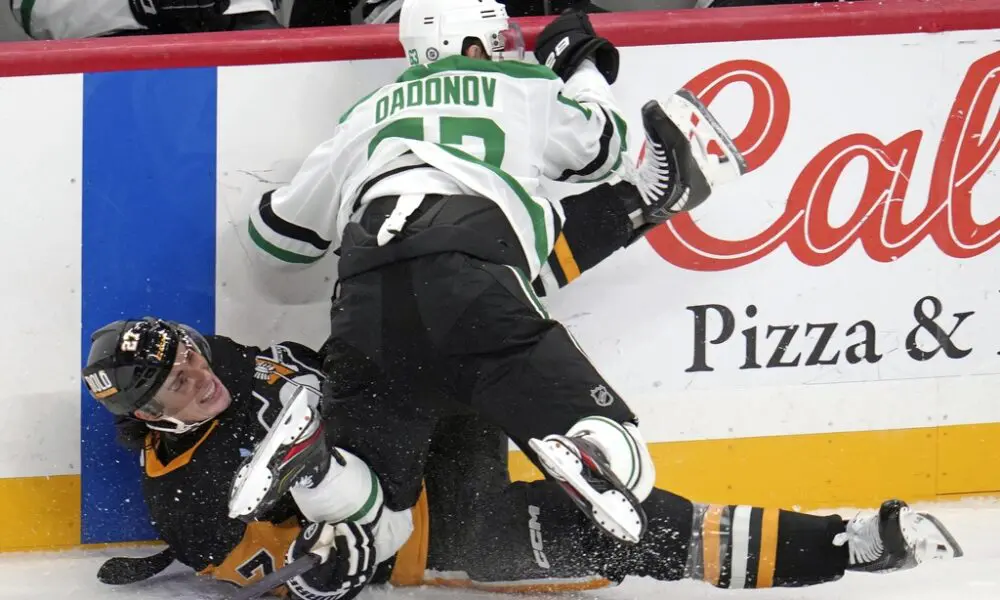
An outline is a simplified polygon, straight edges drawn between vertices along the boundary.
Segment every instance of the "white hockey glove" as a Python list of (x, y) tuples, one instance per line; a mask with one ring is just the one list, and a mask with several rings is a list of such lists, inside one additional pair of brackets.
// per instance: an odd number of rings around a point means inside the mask
[(353, 522), (335, 523), (312, 523), (302, 530), (287, 552), (286, 565), (308, 553), (313, 553), (321, 558), (321, 563), (304, 574), (286, 581), (293, 597), (302, 600), (348, 600), (354, 597), (370, 582), (377, 563), (375, 540), (371, 527)]
[[(747, 171), (745, 160), (729, 136), (707, 108), (689, 90), (681, 89), (662, 104), (654, 100), (647, 102), (642, 109), (645, 140), (638, 167), (627, 169), (622, 178), (637, 188), (638, 196), (632, 216), (635, 224), (651, 226), (664, 222), (676, 215), (691, 210), (707, 200), (716, 186), (735, 180)], [(714, 146), (722, 151), (721, 157), (708, 152)]]

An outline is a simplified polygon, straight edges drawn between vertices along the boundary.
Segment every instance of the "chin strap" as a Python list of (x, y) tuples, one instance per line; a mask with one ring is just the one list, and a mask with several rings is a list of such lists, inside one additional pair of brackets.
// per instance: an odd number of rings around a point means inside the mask
[(159, 420), (154, 422), (145, 421), (146, 425), (149, 429), (163, 432), (177, 434), (182, 434), (197, 429), (212, 419), (207, 419), (197, 422), (191, 423), (187, 423), (172, 417), (164, 417)]

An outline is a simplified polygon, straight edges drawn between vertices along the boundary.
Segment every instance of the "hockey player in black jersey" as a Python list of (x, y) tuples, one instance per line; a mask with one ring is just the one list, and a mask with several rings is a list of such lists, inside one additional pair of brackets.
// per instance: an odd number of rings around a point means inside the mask
[[(316, 600), (349, 599), (367, 584), (466, 586), (495, 591), (576, 590), (606, 586), (633, 574), (667, 581), (692, 577), (727, 589), (809, 585), (837, 580), (847, 570), (886, 571), (909, 567), (927, 559), (961, 555), (958, 545), (933, 517), (912, 511), (900, 501), (885, 502), (879, 514), (842, 518), (739, 505), (698, 504), (655, 487), (645, 504), (650, 531), (638, 545), (624, 544), (602, 533), (551, 481), (510, 483), (507, 468), (507, 439), (503, 432), (472, 416), (444, 419), (432, 435), (421, 497), (414, 509), (396, 512), (384, 507), (384, 493), (376, 475), (361, 458), (378, 453), (382, 433), (377, 413), (369, 416), (365, 435), (345, 430), (360, 425), (350, 418), (340, 423), (334, 406), (323, 423), (279, 455), (300, 469), (298, 486), (250, 523), (229, 517), (230, 482), (253, 448), (274, 436), (298, 409), (319, 397), (309, 389), (319, 384), (323, 357), (317, 352), (290, 341), (264, 348), (246, 347), (222, 336), (204, 336), (184, 325), (149, 318), (112, 323), (94, 333), (84, 378), (95, 398), (118, 416), (119, 440), (142, 451), (144, 462), (143, 490), (155, 528), (180, 561), (203, 574), (244, 586), (309, 550), (325, 556), (326, 562), (287, 584), (295, 597)], [(311, 487), (306, 474), (323, 482)]]

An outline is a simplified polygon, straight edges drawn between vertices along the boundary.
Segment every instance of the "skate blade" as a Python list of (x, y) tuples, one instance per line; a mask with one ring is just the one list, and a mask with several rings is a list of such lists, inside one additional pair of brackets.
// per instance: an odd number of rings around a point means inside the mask
[(260, 503), (272, 486), (273, 478), (269, 465), (274, 456), (283, 447), (291, 444), (309, 424), (311, 414), (308, 389), (299, 387), (282, 410), (268, 434), (256, 447), (250, 459), (240, 468), (230, 490), (229, 509), (229, 517), (235, 519), (244, 519), (252, 515), (259, 507)]
[(570, 497), (597, 526), (610, 535), (622, 541), (633, 544), (638, 543), (645, 531), (646, 523), (639, 504), (618, 490), (609, 490), (602, 493), (593, 488), (582, 476), (582, 464), (577, 456), (562, 444), (535, 439), (531, 439), (528, 444), (538, 456), (543, 469), (563, 486)]
[(957, 541), (943, 524), (935, 516), (921, 512), (915, 512), (910, 522), (903, 527), (904, 537), (918, 540), (913, 546), (913, 556), (918, 564), (931, 560), (938, 560), (963, 557), (964, 553)]
[[(748, 167), (745, 159), (725, 130), (704, 104), (688, 90), (680, 89), (666, 101), (663, 107), (664, 112), (684, 133), (691, 140), (693, 154), (702, 171), (712, 188), (719, 184), (727, 183), (737, 179), (747, 172)], [(721, 157), (708, 153), (712, 141), (717, 144), (722, 153)]]

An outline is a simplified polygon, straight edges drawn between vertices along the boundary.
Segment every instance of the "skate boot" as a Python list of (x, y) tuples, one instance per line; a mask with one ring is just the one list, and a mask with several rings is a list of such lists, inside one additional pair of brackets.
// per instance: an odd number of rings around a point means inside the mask
[(907, 569), (927, 560), (962, 557), (963, 552), (958, 543), (946, 528), (932, 515), (911, 510), (906, 503), (899, 500), (886, 500), (876, 515), (858, 516), (846, 523), (846, 531), (834, 537), (834, 544), (840, 546), (847, 542), (849, 553), (848, 570), (870, 572), (883, 572)]
[[(628, 430), (631, 424), (622, 425), (600, 418), (625, 433), (620, 437), (629, 440), (624, 450), (616, 448), (609, 451), (597, 442), (593, 431), (575, 426), (567, 435), (549, 435), (542, 440), (531, 439), (528, 446), (537, 454), (541, 468), (558, 483), (580, 509), (604, 532), (622, 541), (633, 544), (638, 543), (646, 531), (647, 518), (641, 504), (650, 491), (656, 473), (643, 443), (637, 444)], [(629, 481), (623, 483), (618, 474), (624, 470), (614, 468), (612, 464), (625, 462), (632, 466), (628, 474)], [(593, 422), (596, 418), (582, 419), (581, 424)], [(616, 462), (608, 458), (612, 452), (619, 458)]]
[[(740, 178), (747, 170), (746, 162), (726, 132), (706, 107), (688, 90), (680, 89), (662, 105), (653, 99), (641, 108), (645, 138), (637, 166), (633, 167), (627, 163), (622, 178), (625, 183), (612, 186), (625, 201), (634, 225), (639, 229), (646, 229), (668, 220), (678, 214), (692, 210), (707, 199), (716, 185)], [(721, 151), (721, 157), (710, 153), (710, 149)]]
[(230, 518), (250, 521), (260, 517), (295, 486), (302, 486), (312, 488), (324, 477), (329, 469), (332, 455), (326, 445), (323, 425), (318, 413), (310, 404), (310, 399), (319, 398), (316, 391), (301, 385), (279, 415), (270, 431), (243, 463), (238, 471), (230, 490), (229, 511)]

